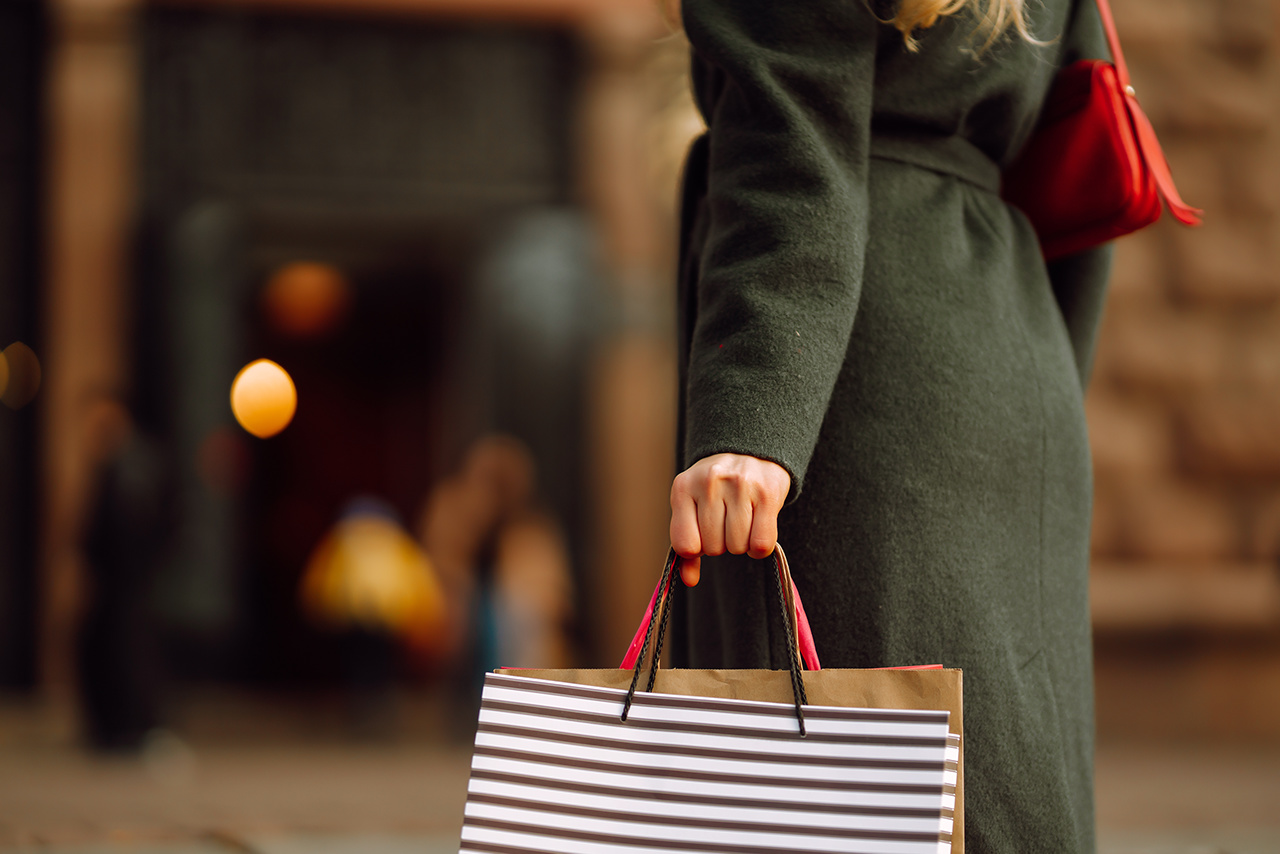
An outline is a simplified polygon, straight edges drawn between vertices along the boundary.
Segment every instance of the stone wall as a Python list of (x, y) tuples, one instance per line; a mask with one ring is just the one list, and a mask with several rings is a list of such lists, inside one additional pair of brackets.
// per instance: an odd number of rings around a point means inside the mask
[(1114, 277), (1088, 402), (1097, 484), (1094, 536), (1093, 600), (1098, 647), (1099, 724), (1102, 738), (1147, 734), (1190, 738), (1280, 738), (1280, 393), (1280, 133), (1280, 52), (1276, 0), (1115, 0), (1115, 12), (1139, 97), (1157, 128), (1185, 200), (1207, 210), (1203, 228), (1186, 230), (1167, 217), (1157, 226), (1118, 242)]

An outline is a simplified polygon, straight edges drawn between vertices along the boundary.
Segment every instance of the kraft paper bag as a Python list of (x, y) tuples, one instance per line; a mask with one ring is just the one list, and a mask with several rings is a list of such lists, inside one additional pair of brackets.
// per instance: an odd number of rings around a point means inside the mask
[[(963, 797), (963, 730), (962, 671), (958, 669), (823, 669), (802, 673), (810, 705), (876, 709), (941, 710), (950, 712), (950, 731), (958, 739), (959, 753), (956, 763), (955, 802), (950, 851), (954, 854), (964, 854)], [(787, 671), (757, 670), (692, 670), (659, 668), (653, 690), (663, 694), (787, 703), (792, 703), (792, 684)], [(634, 673), (620, 669), (573, 669), (545, 670), (512, 669), (498, 671), (524, 677), (616, 689), (627, 691)]]
[[(703, 852), (846, 851), (963, 853), (963, 672), (934, 665), (878, 669), (821, 669), (810, 628), (781, 548), (773, 555), (778, 597), (791, 639), (791, 670), (707, 670), (652, 668), (660, 658), (677, 562), (672, 552), (624, 663), (619, 669), (500, 669), (486, 678), (461, 850), (478, 854), (592, 854), (649, 848)], [(806, 800), (805, 788), (815, 789), (814, 803), (856, 790), (877, 807), (842, 804), (831, 811), (897, 813), (896, 805), (921, 803), (876, 790), (883, 783), (887, 791), (930, 792), (940, 800), (931, 842), (913, 825), (877, 816), (852, 828), (843, 817), (818, 815), (791, 839), (778, 828), (796, 828), (794, 815), (770, 824), (780, 797), (795, 798), (781, 809), (824, 809)], [(743, 810), (727, 808), (724, 822), (681, 803), (682, 779), (723, 786), (723, 769), (753, 767), (757, 775), (745, 778), (763, 805), (744, 826)], [(875, 761), (839, 758), (857, 744), (874, 753)], [(822, 762), (866, 766), (864, 771), (830, 770)], [(847, 828), (852, 842), (833, 841), (831, 827)], [(637, 808), (624, 797), (647, 786)], [(854, 773), (853, 782), (837, 783), (835, 773)], [(700, 801), (720, 810), (720, 800), (703, 795)], [(745, 789), (736, 783), (728, 786), (738, 798)], [(695, 760), (713, 763), (691, 771)]]

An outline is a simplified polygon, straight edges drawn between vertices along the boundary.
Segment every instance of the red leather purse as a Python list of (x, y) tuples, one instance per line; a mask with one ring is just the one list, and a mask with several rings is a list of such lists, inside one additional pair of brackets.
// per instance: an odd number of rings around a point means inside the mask
[(1163, 201), (1177, 220), (1186, 225), (1200, 225), (1202, 212), (1182, 202), (1154, 131), (1135, 96), (1108, 1), (1096, 0), (1114, 61), (1081, 60), (1060, 71), (1046, 101), (1039, 126), (1016, 161), (1003, 174), (1002, 197), (1024, 212), (1038, 233), (1046, 261), (1096, 246), (1149, 225), (1160, 219)]

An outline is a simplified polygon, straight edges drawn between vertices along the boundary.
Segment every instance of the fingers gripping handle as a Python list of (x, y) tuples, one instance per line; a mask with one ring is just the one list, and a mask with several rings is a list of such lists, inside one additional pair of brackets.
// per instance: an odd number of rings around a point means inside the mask
[[(783, 551), (778, 547), (772, 555), (777, 601), (786, 624), (789, 665), (799, 734), (806, 735), (803, 707), (808, 702), (801, 672), (801, 658), (813, 670), (820, 669), (811, 633)], [(672, 550), (669, 555), (661, 578), (637, 633), (622, 664), (622, 669), (631, 669), (633, 673), (620, 718), (627, 721), (643, 667), (649, 656), (656, 622), (658, 628), (656, 640), (652, 645), (652, 661), (646, 691), (653, 692), (660, 660), (663, 642), (670, 616), (670, 598), (675, 581), (678, 558)], [(808, 655), (804, 654), (803, 646), (807, 648)]]

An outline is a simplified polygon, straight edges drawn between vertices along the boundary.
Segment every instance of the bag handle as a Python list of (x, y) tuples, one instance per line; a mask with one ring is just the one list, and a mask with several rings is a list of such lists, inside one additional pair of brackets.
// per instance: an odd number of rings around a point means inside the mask
[[(795, 635), (801, 660), (806, 670), (815, 671), (822, 669), (810, 623), (797, 589), (791, 576), (786, 556), (780, 545), (775, 550), (775, 566), (782, 576), (785, 586), (790, 592), (785, 609), (787, 613), (795, 613)], [(663, 579), (659, 579), (649, 603), (619, 668), (626, 670), (632, 670), (641, 656), (642, 646), (655, 612), (660, 610), (659, 596), (663, 589)]]
[(1182, 200), (1173, 181), (1172, 173), (1151, 125), (1137, 101), (1110, 6), (1109, 0), (1095, 0), (1105, 32), (1118, 80), (1137, 138), (1138, 147), (1164, 201), (1175, 218), (1184, 225), (1201, 225), (1203, 211), (1189, 205)]
[[(663, 644), (671, 610), (670, 599), (674, 588), (679, 559), (674, 551), (670, 549), (662, 576), (636, 638), (644, 637), (637, 648), (634, 640), (623, 663), (624, 670), (629, 662), (634, 671), (621, 714), (622, 722), (627, 720), (642, 669), (647, 658), (655, 622), (659, 624), (646, 692), (654, 690)], [(808, 702), (801, 671), (801, 658), (796, 627), (800, 613), (798, 595), (794, 586), (784, 554), (777, 547), (771, 557), (775, 590), (787, 635), (787, 644), (794, 704), (801, 737), (807, 735), (802, 708)], [(784, 592), (784, 582), (790, 593)], [(812, 646), (811, 631), (808, 639)]]
[(817, 671), (823, 669), (818, 656), (812, 630), (798, 591), (791, 574), (785, 553), (780, 545), (775, 544), (774, 558), (780, 575), (783, 579), (783, 589), (790, 595), (785, 597), (786, 603), (786, 613), (794, 617), (794, 640), (804, 668), (811, 671)]

